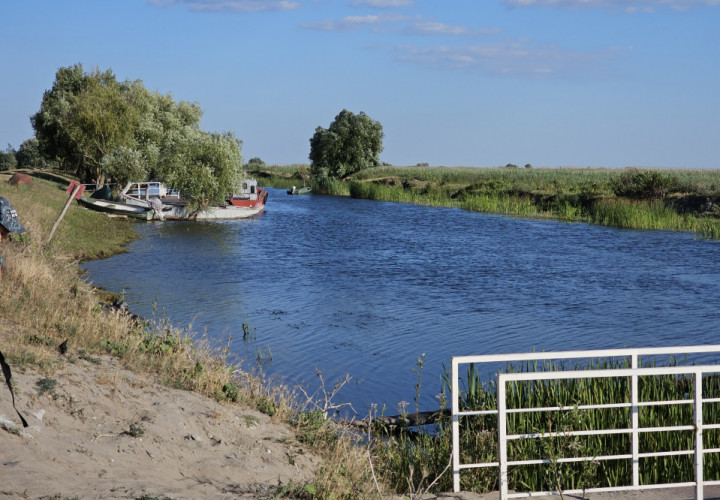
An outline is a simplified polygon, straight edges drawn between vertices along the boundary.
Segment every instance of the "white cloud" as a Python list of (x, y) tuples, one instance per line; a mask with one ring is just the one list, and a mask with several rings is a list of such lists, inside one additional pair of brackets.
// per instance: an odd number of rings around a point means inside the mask
[(413, 5), (413, 0), (353, 0), (350, 5), (357, 7), (389, 8), (402, 7), (407, 7)]
[(396, 48), (398, 60), (417, 63), (440, 68), (468, 69), (487, 74), (528, 78), (569, 77), (585, 77), (596, 76), (604, 70), (604, 62), (614, 56), (611, 50), (599, 53), (584, 52), (564, 50), (555, 46), (534, 46), (524, 41), (509, 41), (511, 42), (458, 46), (444, 46), (425, 48), (405, 45)]
[(407, 18), (400, 16), (368, 15), (363, 16), (350, 16), (337, 20), (327, 20), (304, 23), (300, 27), (322, 31), (349, 31), (359, 29), (368, 26), (372, 26), (395, 23), (408, 20)]
[(417, 23), (409, 27), (404, 31), (406, 34), (427, 35), (473, 36), (485, 36), (499, 33), (501, 31), (497, 28), (487, 29), (472, 29), (462, 26), (456, 26), (433, 22), (426, 22), (422, 23)]
[(285, 11), (298, 9), (301, 5), (297, 2), (288, 0), (150, 0), (150, 4), (155, 6), (168, 8), (177, 7), (185, 8), (192, 11), (211, 12), (248, 12), (271, 11)]
[(640, 11), (648, 12), (657, 7), (669, 7), (680, 10), (685, 10), (697, 6), (712, 6), (720, 4), (720, 0), (501, 0), (504, 4), (514, 7), (546, 7), (569, 8), (620, 8), (630, 13)]

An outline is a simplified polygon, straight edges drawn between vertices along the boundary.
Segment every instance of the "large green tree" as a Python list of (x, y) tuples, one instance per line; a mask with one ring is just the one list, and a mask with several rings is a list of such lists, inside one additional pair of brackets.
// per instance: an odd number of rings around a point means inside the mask
[(0, 151), (0, 171), (2, 171), (16, 168), (17, 166), (16, 152), (12, 146), (9, 143), (5, 152)]
[(101, 186), (104, 182), (103, 159), (120, 148), (132, 149), (135, 145), (134, 134), (140, 122), (140, 111), (126, 96), (132, 86), (125, 84), (119, 84), (113, 74), (109, 71), (102, 73), (95, 70), (90, 76), (87, 87), (76, 95), (66, 125), (66, 131), (82, 160), (79, 175), (86, 180), (94, 180)]
[(69, 134), (68, 121), (76, 97), (87, 87), (89, 76), (84, 72), (81, 63), (70, 67), (62, 67), (58, 69), (52, 88), (44, 93), (39, 111), (30, 117), (31, 123), (34, 129), (40, 153), (49, 160), (56, 160), (64, 170), (72, 172), (82, 169), (82, 159)]
[(384, 134), (380, 123), (362, 112), (355, 114), (347, 110), (343, 109), (327, 129), (318, 126), (310, 142), (311, 176), (314, 182), (322, 183), (327, 178), (344, 178), (365, 169), (379, 165), (379, 154), (383, 149), (382, 139)]
[(121, 146), (134, 148), (134, 132), (139, 123), (140, 112), (129, 97), (132, 84), (118, 82), (114, 74), (109, 70), (103, 72), (97, 69), (90, 73), (84, 72), (81, 63), (70, 67), (60, 68), (56, 74), (56, 79), (51, 90), (45, 92), (40, 109), (31, 119), (41, 153), (47, 158), (56, 159), (65, 170), (75, 173), (85, 182), (97, 182), (102, 185), (104, 177), (102, 166), (103, 157)]
[(208, 205), (222, 203), (229, 194), (237, 191), (242, 180), (242, 166), (241, 143), (231, 132), (222, 134), (205, 132), (193, 129), (186, 129), (186, 133), (176, 139), (163, 156), (158, 175), (168, 184), (179, 190), (183, 196), (192, 199), (190, 207), (200, 211)]
[(193, 206), (199, 208), (221, 201), (240, 186), (242, 167), (240, 143), (231, 133), (218, 134), (202, 132), (199, 127), (202, 111), (196, 103), (175, 102), (170, 95), (147, 91), (140, 80), (118, 82), (112, 71), (85, 73), (81, 64), (59, 69), (53, 87), (44, 94), (41, 109), (30, 119), (36, 131), (38, 149), (43, 155), (58, 160), (67, 170), (76, 174), (85, 182), (102, 183), (106, 177), (121, 185), (129, 181), (161, 180), (182, 192), (183, 196), (191, 198)]

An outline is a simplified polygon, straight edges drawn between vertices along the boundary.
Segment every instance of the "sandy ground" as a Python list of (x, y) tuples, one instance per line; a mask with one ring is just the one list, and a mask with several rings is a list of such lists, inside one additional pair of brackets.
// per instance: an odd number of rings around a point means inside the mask
[(48, 377), (56, 381), (55, 387), (44, 392), (38, 384), (45, 376), (35, 373), (13, 373), (17, 407), (30, 426), (22, 431), (20, 420), (12, 407), (10, 393), (2, 378), (0, 388), (0, 498), (79, 498), (88, 499), (158, 497), (185, 499), (263, 498), (279, 483), (312, 481), (317, 460), (296, 441), (287, 427), (274, 424), (263, 413), (223, 405), (191, 392), (170, 389), (122, 368), (113, 357), (101, 357), (97, 363), (78, 359), (73, 363), (66, 361), (63, 368)]
[[(117, 358), (98, 357), (96, 362), (66, 357), (62, 368), (47, 378), (41, 374), (12, 372), (17, 406), (30, 426), (24, 430), (11, 404), (10, 392), (0, 377), (0, 500), (17, 498), (78, 499), (138, 498), (210, 499), (270, 498), (279, 484), (311, 482), (319, 460), (295, 440), (288, 426), (274, 424), (268, 416), (256, 411), (223, 405), (194, 393), (160, 386), (151, 379), (123, 369)], [(693, 489), (685, 488), (681, 490), (651, 490), (623, 493), (589, 494), (588, 498), (595, 500), (669, 500), (694, 498)], [(479, 495), (465, 492), (457, 494), (422, 495), (422, 499), (488, 500), (500, 498), (498, 493)], [(705, 488), (705, 498), (720, 498), (720, 486)], [(532, 497), (554, 500), (561, 497)], [(580, 497), (565, 495), (569, 500)], [(393, 496), (395, 500), (409, 497)]]

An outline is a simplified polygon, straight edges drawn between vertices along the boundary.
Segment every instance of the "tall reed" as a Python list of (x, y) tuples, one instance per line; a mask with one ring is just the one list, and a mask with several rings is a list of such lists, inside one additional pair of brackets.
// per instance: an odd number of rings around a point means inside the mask
[[(626, 403), (630, 401), (629, 377), (608, 378), (509, 383), (507, 389), (506, 405), (510, 409), (537, 407), (570, 407), (574, 410), (512, 414), (507, 415), (507, 433), (528, 435), (556, 432), (556, 437), (524, 439), (509, 441), (508, 460), (551, 459), (547, 464), (510, 467), (508, 479), (510, 488), (520, 491), (587, 488), (631, 485), (632, 479), (631, 460), (608, 460), (573, 463), (559, 463), (555, 459), (581, 456), (592, 457), (631, 453), (631, 440), (629, 434), (571, 437), (565, 433), (570, 430), (600, 430), (630, 428), (630, 408), (614, 408), (598, 410), (577, 410), (578, 406), (603, 403)], [(447, 418), (442, 420), (430, 431), (420, 431), (419, 437), (396, 437), (384, 441), (379, 453), (383, 464), (391, 471), (408, 470), (411, 464), (423, 463), (428, 477), (439, 477), (436, 491), (446, 491), (452, 487), (451, 479), (442, 473), (451, 449), (451, 430)], [(497, 461), (497, 416), (460, 417), (460, 454), (462, 463)], [(694, 472), (692, 456), (668, 456), (641, 459), (641, 484), (693, 481)], [(689, 376), (646, 376), (639, 379), (639, 401), (671, 401), (692, 398), (695, 381)], [(470, 365), (461, 385), (460, 411), (497, 409), (497, 392), (493, 380), (483, 381), (475, 367)], [(693, 425), (692, 405), (660, 405), (640, 408), (639, 415), (640, 427)], [(641, 433), (640, 452), (692, 450), (694, 445), (693, 432), (653, 432)], [(497, 468), (464, 469), (461, 474), (461, 488), (465, 491), (487, 492), (497, 488)], [(720, 479), (720, 454), (705, 454), (705, 479)], [(529, 363), (522, 366), (508, 366), (506, 371), (529, 371), (562, 370), (565, 366), (555, 363)], [(720, 389), (720, 376), (706, 376), (703, 381), (703, 397), (715, 397)], [(588, 366), (576, 365), (573, 369), (627, 368), (626, 360), (603, 360)], [(720, 403), (703, 405), (703, 423), (720, 423)], [(705, 448), (720, 447), (720, 431), (704, 432)], [(387, 481), (401, 489), (402, 479), (397, 471)], [(444, 393), (448, 393), (449, 381), (446, 377)], [(432, 462), (425, 460), (429, 456), (435, 457)]]

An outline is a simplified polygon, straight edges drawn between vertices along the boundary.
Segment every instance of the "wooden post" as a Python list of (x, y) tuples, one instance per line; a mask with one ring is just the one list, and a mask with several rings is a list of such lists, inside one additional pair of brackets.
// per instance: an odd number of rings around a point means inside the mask
[(47, 245), (49, 244), (56, 230), (68, 209), (72, 200), (76, 196), (77, 192), (81, 189), (82, 185), (78, 183), (74, 188), (67, 201), (62, 211), (57, 220), (52, 228), (46, 244)]

